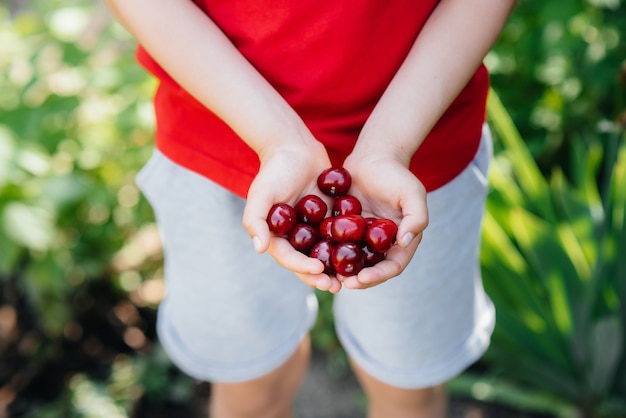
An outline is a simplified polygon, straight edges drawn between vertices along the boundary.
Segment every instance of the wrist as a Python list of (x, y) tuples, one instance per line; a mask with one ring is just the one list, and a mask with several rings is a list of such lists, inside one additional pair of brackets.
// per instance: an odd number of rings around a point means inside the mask
[(260, 147), (254, 151), (256, 151), (261, 163), (270, 158), (277, 153), (309, 153), (312, 159), (326, 154), (325, 147), (305, 128), (297, 128), (295, 129), (282, 129), (281, 132), (271, 136), (271, 138), (263, 141)]
[(387, 142), (382, 141), (377, 144), (372, 145), (366, 144), (357, 144), (351, 153), (346, 159), (344, 164), (348, 167), (353, 166), (365, 166), (374, 167), (381, 162), (386, 161), (392, 161), (408, 168), (412, 157), (415, 151), (411, 149), (407, 149), (401, 146), (396, 147), (390, 146)]
[(328, 160), (328, 155), (324, 145), (312, 137), (307, 138), (295, 136), (288, 138), (279, 138), (274, 141), (269, 142), (257, 152), (262, 167), (266, 162), (280, 155), (284, 157), (289, 156), (295, 161), (305, 160), (322, 162)]
[[(414, 154), (421, 144), (427, 133), (428, 128), (421, 123), (414, 122), (414, 124), (400, 123), (400, 121), (391, 117), (382, 117), (379, 112), (374, 112), (368, 120), (362, 130), (350, 156), (353, 160), (366, 160), (371, 162), (382, 160), (392, 160), (408, 167)], [(398, 116), (398, 111), (394, 113)]]

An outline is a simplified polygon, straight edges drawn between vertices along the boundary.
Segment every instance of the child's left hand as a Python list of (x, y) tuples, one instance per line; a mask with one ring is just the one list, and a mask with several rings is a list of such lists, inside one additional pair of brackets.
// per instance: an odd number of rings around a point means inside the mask
[(364, 216), (382, 217), (391, 219), (398, 224), (397, 242), (387, 254), (386, 259), (372, 267), (363, 269), (356, 276), (346, 277), (338, 277), (345, 287), (352, 289), (363, 289), (380, 284), (400, 274), (406, 267), (412, 258), (421, 240), (422, 234), (428, 223), (425, 188), (419, 180), (399, 161), (390, 156), (349, 156), (343, 166), (352, 174), (352, 187), (350, 193), (356, 196), (362, 203)]

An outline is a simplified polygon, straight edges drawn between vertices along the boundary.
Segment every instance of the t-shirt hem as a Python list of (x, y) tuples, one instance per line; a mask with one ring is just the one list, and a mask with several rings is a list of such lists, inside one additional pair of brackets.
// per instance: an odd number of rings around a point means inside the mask
[(242, 198), (246, 198), (250, 183), (251, 183), (256, 175), (256, 172), (245, 172), (233, 166), (206, 155), (197, 152), (181, 144), (170, 141), (157, 138), (156, 144), (156, 148), (171, 160), (177, 164), (207, 178), (237, 195)]

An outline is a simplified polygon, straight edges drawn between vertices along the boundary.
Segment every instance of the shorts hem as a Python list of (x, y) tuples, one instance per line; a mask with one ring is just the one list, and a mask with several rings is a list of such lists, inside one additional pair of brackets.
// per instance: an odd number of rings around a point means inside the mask
[(486, 352), (490, 344), (491, 337), (495, 324), (495, 307), (490, 302), (488, 310), (478, 322), (469, 336), (458, 344), (455, 349), (442, 357), (442, 362), (436, 365), (414, 369), (402, 369), (390, 370), (375, 360), (370, 358), (359, 348), (357, 343), (350, 337), (346, 331), (338, 327), (336, 331), (339, 339), (350, 358), (369, 374), (380, 381), (395, 387), (407, 389), (420, 389), (435, 386), (446, 382), (458, 375), (475, 362)]
[[(178, 336), (175, 327), (168, 325), (167, 321), (162, 318), (162, 312), (158, 313), (161, 318), (157, 318), (157, 331), (158, 339), (172, 363), (187, 375), (197, 380), (210, 382), (233, 383), (247, 381), (261, 377), (276, 369), (289, 359), (313, 326), (317, 316), (318, 306), (309, 302), (309, 314), (306, 325), (302, 333), (294, 332), (289, 339), (278, 344), (276, 349), (263, 356), (247, 361), (239, 363), (220, 364), (216, 362), (208, 362), (197, 354), (190, 351)], [(165, 300), (160, 307), (160, 311), (166, 308)]]

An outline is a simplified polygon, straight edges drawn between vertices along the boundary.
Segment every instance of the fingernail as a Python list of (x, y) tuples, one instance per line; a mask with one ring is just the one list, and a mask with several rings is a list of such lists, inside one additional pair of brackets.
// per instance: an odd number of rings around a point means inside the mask
[(255, 236), (254, 238), (253, 236), (253, 244), (255, 249), (257, 253), (261, 251), (261, 241), (259, 237)]
[(401, 240), (401, 246), (403, 247), (407, 247), (412, 241), (415, 237), (414, 234), (410, 233), (408, 233), (404, 235)]

